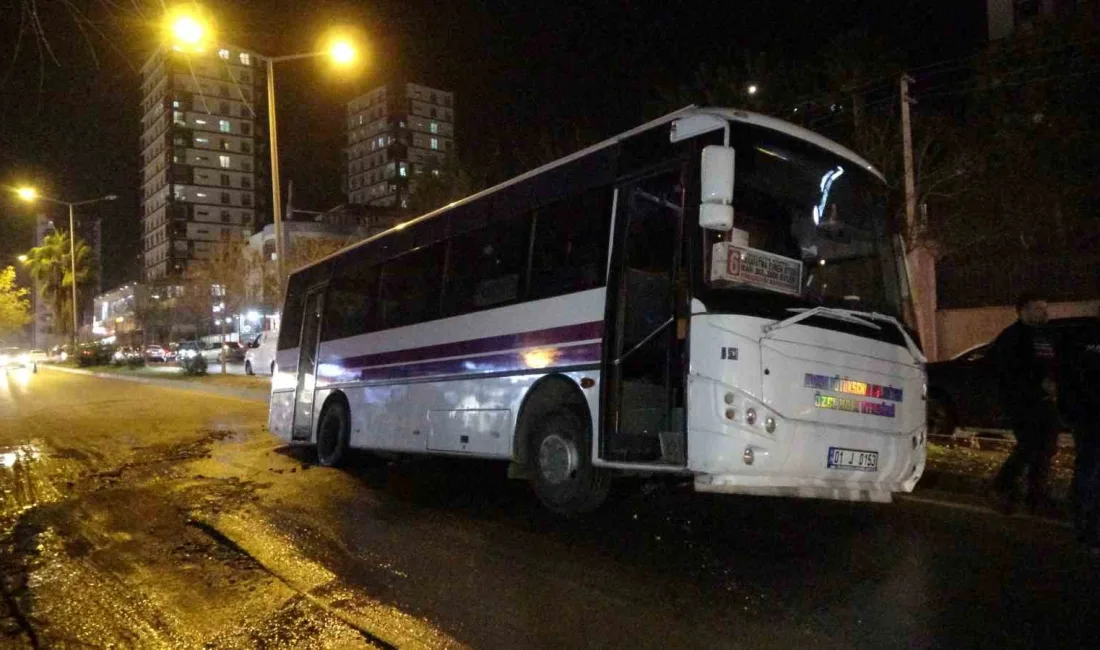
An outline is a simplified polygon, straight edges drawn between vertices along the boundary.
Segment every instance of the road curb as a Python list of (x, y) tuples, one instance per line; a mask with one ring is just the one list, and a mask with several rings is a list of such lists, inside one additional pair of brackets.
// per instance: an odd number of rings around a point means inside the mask
[(194, 382), (179, 380), (129, 376), (46, 364), (39, 364), (39, 369), (47, 369), (55, 371), (104, 379), (118, 380), (164, 388), (193, 392), (246, 401), (268, 403), (270, 394), (268, 390), (236, 389), (205, 385), (198, 381)]

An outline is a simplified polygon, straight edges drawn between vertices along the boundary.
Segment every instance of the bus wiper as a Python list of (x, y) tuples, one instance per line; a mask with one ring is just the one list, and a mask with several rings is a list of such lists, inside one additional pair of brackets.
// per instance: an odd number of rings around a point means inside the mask
[(881, 327), (872, 321), (880, 321), (894, 326), (900, 333), (908, 350), (916, 362), (923, 364), (927, 363), (927, 359), (904, 327), (895, 317), (875, 312), (863, 312), (819, 306), (811, 309), (801, 308), (792, 308), (787, 311), (800, 312), (793, 316), (775, 323), (763, 326), (764, 337), (781, 328), (797, 323), (814, 316), (820, 316), (832, 318), (881, 330)]
[(820, 316), (864, 326), (877, 330), (881, 330), (880, 326), (870, 321), (860, 317), (847, 310), (820, 306), (810, 308), (790, 308), (786, 311), (799, 312), (792, 316), (768, 325), (764, 325), (762, 329), (765, 335), (815, 316)]

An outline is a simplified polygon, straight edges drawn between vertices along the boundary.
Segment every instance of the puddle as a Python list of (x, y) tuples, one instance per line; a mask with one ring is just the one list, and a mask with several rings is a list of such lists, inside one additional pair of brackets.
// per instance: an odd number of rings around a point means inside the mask
[(4, 522), (32, 507), (44, 503), (53, 502), (60, 498), (60, 494), (42, 470), (43, 460), (47, 457), (40, 444), (32, 442), (14, 447), (0, 448), (0, 522)]

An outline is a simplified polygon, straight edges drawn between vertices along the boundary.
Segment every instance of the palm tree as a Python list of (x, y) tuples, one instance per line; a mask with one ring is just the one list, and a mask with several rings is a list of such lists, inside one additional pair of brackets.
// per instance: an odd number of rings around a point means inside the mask
[[(72, 265), (70, 261), (70, 244), (67, 234), (55, 232), (45, 236), (41, 245), (30, 250), (24, 263), (41, 288), (46, 299), (52, 304), (54, 315), (54, 326), (59, 334), (74, 334), (71, 330), (72, 317), (71, 288), (73, 281)], [(90, 273), (91, 249), (79, 239), (75, 242), (76, 280), (78, 284), (86, 281)]]

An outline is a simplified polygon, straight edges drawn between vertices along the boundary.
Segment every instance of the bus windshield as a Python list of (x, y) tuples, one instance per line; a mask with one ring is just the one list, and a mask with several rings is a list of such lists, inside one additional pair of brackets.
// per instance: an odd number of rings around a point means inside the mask
[[(787, 295), (791, 300), (767, 302), (775, 306), (828, 306), (898, 316), (901, 302), (895, 252), (888, 232), (885, 205), (885, 185), (878, 178), (850, 160), (784, 134), (760, 128), (735, 130), (736, 174), (734, 197), (735, 216), (733, 232), (704, 231), (704, 285), (712, 299), (729, 292), (764, 292)], [(773, 317), (784, 318), (790, 314), (776, 313)]]

